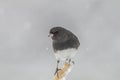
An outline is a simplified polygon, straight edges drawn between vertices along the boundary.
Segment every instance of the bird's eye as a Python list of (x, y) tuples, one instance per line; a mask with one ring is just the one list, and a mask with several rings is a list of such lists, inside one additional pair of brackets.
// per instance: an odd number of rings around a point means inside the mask
[(54, 31), (50, 33), (54, 34), (57, 34), (59, 32), (57, 31)]

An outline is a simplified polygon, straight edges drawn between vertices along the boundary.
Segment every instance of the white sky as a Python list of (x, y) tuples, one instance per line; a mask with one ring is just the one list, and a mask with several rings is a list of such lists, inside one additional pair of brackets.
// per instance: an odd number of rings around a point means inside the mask
[(120, 0), (0, 0), (0, 80), (52, 80), (56, 65), (56, 61), (53, 52), (51, 43), (51, 39), (47, 37), (48, 35), (49, 29), (55, 26), (62, 26), (70, 30), (74, 33), (79, 37), (81, 43), (79, 51), (75, 58), (75, 65), (73, 69), (69, 75), (68, 74), (68, 79), (73, 80), (120, 80), (120, 24)]

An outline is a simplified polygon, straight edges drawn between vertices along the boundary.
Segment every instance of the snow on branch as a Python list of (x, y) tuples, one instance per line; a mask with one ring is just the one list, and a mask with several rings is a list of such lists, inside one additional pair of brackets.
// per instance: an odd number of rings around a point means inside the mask
[(71, 70), (72, 68), (72, 65), (69, 63), (65, 63), (63, 67), (58, 71), (54, 77), (54, 79), (52, 80), (67, 80), (65, 79), (67, 75)]

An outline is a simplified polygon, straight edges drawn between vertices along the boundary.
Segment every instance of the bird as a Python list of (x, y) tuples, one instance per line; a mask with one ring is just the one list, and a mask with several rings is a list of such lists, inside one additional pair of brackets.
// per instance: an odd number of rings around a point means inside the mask
[(57, 73), (59, 69), (58, 68), (60, 61), (67, 61), (67, 59), (70, 63), (71, 61), (71, 60), (75, 55), (77, 52), (80, 45), (80, 41), (79, 40), (76, 36), (77, 35), (73, 34), (70, 30), (63, 28), (65, 27), (58, 26), (56, 27), (54, 27), (50, 29), (49, 34), (48, 36), (51, 37), (52, 41), (52, 44), (55, 56), (57, 60), (57, 65), (56, 69), (55, 74)]

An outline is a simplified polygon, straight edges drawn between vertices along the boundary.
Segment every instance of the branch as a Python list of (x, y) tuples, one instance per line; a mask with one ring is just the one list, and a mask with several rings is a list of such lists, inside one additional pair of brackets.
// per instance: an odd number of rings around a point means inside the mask
[(69, 63), (65, 63), (62, 69), (58, 71), (54, 77), (54, 79), (52, 80), (63, 80), (64, 79), (65, 80), (65, 76), (70, 72), (71, 68), (71, 64)]

